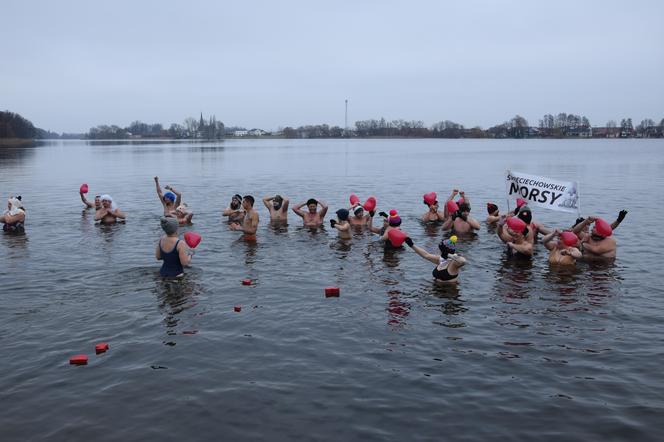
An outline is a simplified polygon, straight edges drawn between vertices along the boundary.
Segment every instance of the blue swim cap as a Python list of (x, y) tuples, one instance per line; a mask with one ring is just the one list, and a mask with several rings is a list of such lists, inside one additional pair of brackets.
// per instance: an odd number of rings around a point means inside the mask
[(176, 197), (174, 193), (170, 192), (166, 192), (163, 197), (173, 202), (176, 200)]

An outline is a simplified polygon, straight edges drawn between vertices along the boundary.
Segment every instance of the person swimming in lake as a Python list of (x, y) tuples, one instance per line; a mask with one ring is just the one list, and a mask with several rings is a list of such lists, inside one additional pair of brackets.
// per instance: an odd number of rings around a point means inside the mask
[(569, 231), (560, 232), (557, 228), (554, 231), (544, 236), (542, 240), (545, 247), (550, 251), (548, 260), (550, 264), (555, 265), (568, 266), (572, 266), (576, 264), (576, 260), (581, 258), (582, 254), (576, 246), (579, 242), (577, 237), (573, 232)]
[(24, 231), (25, 217), (25, 210), (21, 196), (12, 196), (8, 199), (7, 208), (0, 218), (0, 223), (3, 223), (3, 232), (19, 233)]
[(487, 205), (487, 210), (488, 214), (486, 220), (487, 225), (493, 226), (494, 225), (500, 220), (500, 215), (498, 206), (494, 203), (488, 202)]
[[(618, 214), (617, 218), (612, 222), (610, 226), (613, 232), (615, 231), (625, 218), (628, 212), (629, 211), (622, 209)], [(591, 223), (586, 223), (588, 224), (583, 225), (578, 232), (575, 232), (581, 242), (583, 239), (590, 235), (590, 229), (589, 227)], [(585, 220), (582, 216), (576, 219), (574, 224), (570, 230), (574, 231), (577, 226)]]
[(79, 191), (81, 200), (85, 206), (85, 209), (93, 209), (98, 210), (101, 208), (101, 204), (100, 195), (95, 195), (94, 199), (94, 203), (89, 202), (86, 198), (84, 193), (81, 191)]
[(102, 207), (96, 211), (94, 219), (101, 222), (101, 224), (115, 224), (119, 220), (123, 221), (126, 219), (126, 215), (117, 207), (110, 195), (105, 194), (100, 197)]
[(460, 268), (466, 264), (466, 259), (456, 253), (456, 247), (457, 237), (454, 235), (447, 239), (441, 241), (439, 245), (440, 254), (436, 254), (430, 253), (424, 249), (414, 244), (413, 240), (409, 237), (406, 238), (405, 243), (423, 258), (437, 265), (432, 272), (432, 274), (436, 282), (448, 284), (451, 283), (458, 283), (458, 277)]
[(176, 209), (181, 203), (181, 193), (178, 192), (170, 186), (168, 185), (163, 188), (169, 191), (163, 194), (159, 182), (159, 178), (155, 175), (154, 180), (156, 185), (156, 189), (159, 199), (163, 206), (164, 216), (170, 217), (168, 216), (176, 217), (175, 213)]
[(156, 247), (155, 254), (156, 259), (163, 261), (160, 271), (161, 276), (167, 278), (180, 278), (184, 276), (184, 267), (190, 265), (193, 255), (193, 251), (190, 251), (185, 242), (178, 239), (178, 228), (179, 224), (176, 218), (162, 216), (160, 219), (161, 228), (166, 233), (160, 239)]
[(525, 222), (528, 229), (528, 234), (526, 240), (534, 244), (536, 243), (539, 234), (547, 235), (552, 233), (552, 229), (546, 227), (540, 223), (534, 221), (531, 210), (527, 204), (521, 204), (516, 212), (516, 216), (524, 222)]
[(242, 201), (243, 199), (241, 195), (235, 194), (232, 198), (230, 203), (228, 207), (223, 210), (222, 216), (226, 216), (229, 223), (238, 223), (242, 222), (245, 216), (245, 212), (242, 207)]
[(447, 219), (443, 225), (443, 229), (451, 229), (458, 234), (462, 234), (474, 233), (475, 230), (479, 230), (481, 227), (478, 221), (472, 217), (470, 215), (471, 208), (467, 198), (464, 198), (463, 202), (458, 205), (458, 210)]
[(340, 209), (336, 211), (337, 220), (331, 219), (330, 222), (331, 227), (336, 229), (338, 232), (339, 239), (346, 240), (350, 240), (352, 236), (351, 235), (350, 227), (352, 227), (348, 221), (349, 217), (349, 211), (346, 209)]
[(230, 223), (230, 229), (236, 231), (242, 231), (244, 234), (243, 239), (247, 241), (255, 241), (257, 229), (259, 222), (259, 215), (253, 208), (255, 200), (252, 195), (247, 195), (242, 199), (242, 204), (245, 214), (244, 218), (241, 223)]
[[(380, 235), (380, 239), (384, 242), (385, 249), (396, 249), (389, 240), (389, 231), (394, 229), (401, 230), (400, 227), (402, 221), (396, 210), (392, 209), (389, 215), (384, 212), (379, 212), (379, 215), (384, 218), (382, 227), (377, 227), (373, 226), (373, 216), (370, 220), (368, 225), (371, 232)], [(397, 249), (402, 247), (400, 245)]]
[[(296, 205), (293, 209), (294, 212), (303, 219), (304, 225), (306, 227), (320, 227), (323, 223), (324, 218), (328, 210), (328, 206), (324, 202), (311, 198), (304, 203)], [(300, 209), (306, 205), (308, 210), (307, 212)], [(320, 211), (317, 210), (320, 204)]]
[[(432, 192), (424, 196), (423, 202), (429, 209), (423, 214), (421, 218), (422, 222), (427, 223), (434, 223), (441, 222), (445, 221), (446, 215), (444, 210), (442, 211), (439, 210), (439, 204), (437, 200), (431, 201), (430, 199), (428, 202), (426, 198), (430, 198), (432, 199), (436, 197), (436, 192)], [(453, 196), (449, 197), (452, 198)]]
[(533, 252), (533, 244), (527, 240), (528, 232), (527, 224), (522, 220), (513, 216), (501, 215), (501, 219), (498, 223), (498, 227), (496, 232), (499, 237), (508, 247), (508, 251), (511, 256), (531, 259)]
[(572, 230), (577, 235), (585, 228), (591, 224), (595, 223), (589, 235), (584, 235), (581, 241), (581, 249), (583, 258), (587, 260), (593, 260), (614, 259), (616, 255), (617, 244), (615, 239), (612, 238), (613, 230), (610, 224), (603, 219), (591, 216), (580, 223)]
[(359, 227), (363, 228), (367, 226), (372, 215), (371, 212), (366, 213), (362, 205), (357, 203), (348, 210), (354, 214), (348, 218), (349, 224), (353, 227)]
[(182, 203), (176, 208), (174, 213), (175, 217), (180, 225), (187, 225), (192, 224), (192, 219), (194, 214), (191, 211), (186, 203)]
[(274, 224), (275, 223), (287, 223), (289, 200), (278, 194), (272, 197), (267, 196), (263, 198), (263, 202), (265, 206), (268, 210), (270, 214), (270, 222)]

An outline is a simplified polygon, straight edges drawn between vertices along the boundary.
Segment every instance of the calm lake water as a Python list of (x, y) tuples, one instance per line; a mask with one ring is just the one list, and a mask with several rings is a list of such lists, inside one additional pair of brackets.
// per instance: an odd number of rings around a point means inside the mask
[[(0, 368), (0, 437), (3, 441), (44, 440), (331, 440), (481, 440), (661, 440), (664, 433), (664, 356), (661, 227), (664, 181), (664, 142), (660, 140), (229, 140), (213, 144), (95, 144), (60, 142), (30, 149), (0, 149), (0, 197), (21, 193), (28, 213), (25, 236), (0, 235)], [(594, 214), (613, 220), (622, 207), (630, 212), (616, 233), (618, 260), (606, 265), (580, 263), (573, 272), (550, 269), (541, 243), (531, 264), (509, 262), (499, 239), (484, 226), (475, 239), (459, 241), (458, 249), (468, 260), (457, 289), (439, 288), (431, 280), (432, 265), (409, 250), (386, 254), (375, 236), (357, 234), (350, 244), (340, 243), (330, 228), (311, 233), (292, 212), (288, 229), (271, 229), (259, 197), (281, 193), (295, 204), (314, 196), (330, 204), (330, 214), (347, 204), (349, 193), (377, 197), (379, 210), (398, 209), (414, 242), (434, 252), (443, 232), (417, 222), (425, 209), (420, 196), (434, 189), (443, 200), (454, 186), (467, 191), (475, 217), (484, 221), (487, 200), (505, 207), (503, 176), (506, 169), (579, 182), (583, 215)], [(193, 227), (204, 238), (182, 283), (162, 282), (154, 256), (161, 207), (154, 190), (153, 175), (179, 189), (195, 214)], [(245, 243), (220, 220), (221, 212), (234, 193), (255, 195), (261, 220), (256, 244)], [(94, 225), (92, 212), (83, 212), (77, 189), (87, 181), (91, 193), (109, 193), (129, 216), (126, 224), (103, 228)], [(535, 208), (535, 218), (551, 226), (568, 227), (576, 216)], [(86, 352), (91, 360), (86, 367), (69, 366), (68, 357)], [(322, 288), (338, 284), (341, 297), (325, 299)], [(95, 357), (94, 343), (108, 341), (111, 351)], [(246, 277), (256, 282), (250, 287), (240, 285)]]

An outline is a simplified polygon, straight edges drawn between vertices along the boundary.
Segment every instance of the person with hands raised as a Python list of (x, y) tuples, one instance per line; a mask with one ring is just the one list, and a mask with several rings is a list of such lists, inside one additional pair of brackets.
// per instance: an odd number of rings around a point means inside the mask
[[(324, 202), (311, 198), (303, 203), (296, 205), (293, 209), (294, 212), (303, 219), (304, 225), (306, 227), (320, 227), (323, 223), (324, 218), (328, 210), (328, 206)], [(308, 210), (307, 212), (300, 209), (306, 205)], [(317, 209), (320, 204), (321, 209), (319, 212)]]
[(167, 190), (167, 192), (163, 194), (160, 185), (158, 176), (155, 176), (154, 179), (156, 187), (157, 194), (161, 203), (162, 203), (164, 214), (164, 216), (170, 217), (168, 216), (176, 217), (175, 212), (177, 207), (181, 205), (181, 194), (174, 189), (168, 185), (163, 188)]
[(405, 243), (423, 258), (437, 265), (432, 271), (432, 275), (436, 282), (447, 284), (452, 283), (457, 283), (460, 268), (466, 264), (466, 259), (456, 253), (456, 247), (457, 237), (454, 235), (447, 239), (441, 241), (439, 245), (440, 254), (433, 254), (414, 244), (413, 240), (409, 237), (406, 238)]
[(270, 214), (270, 223), (286, 223), (287, 221), (289, 201), (287, 198), (284, 198), (280, 195), (276, 195), (272, 197), (267, 196), (262, 199), (265, 206), (268, 210)]

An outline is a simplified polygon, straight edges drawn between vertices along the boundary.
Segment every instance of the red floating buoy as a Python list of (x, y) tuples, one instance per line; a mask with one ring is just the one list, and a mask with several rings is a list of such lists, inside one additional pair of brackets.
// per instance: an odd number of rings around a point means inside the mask
[(250, 279), (246, 279), (242, 280), (242, 285), (244, 285), (248, 286), (252, 284), (252, 280)]
[(446, 206), (447, 212), (451, 214), (456, 212), (459, 210), (459, 206), (458, 205), (455, 201), (451, 200), (449, 200), (448, 202), (447, 200)]
[(79, 354), (81, 355), (75, 355), (71, 357), (70, 357), (69, 361), (71, 365), (87, 365), (88, 361), (88, 357), (84, 354)]
[(80, 193), (85, 194), (87, 194), (89, 190), (89, 189), (88, 185), (84, 183), (80, 187)]
[(240, 312), (241, 310), (241, 306), (237, 305), (235, 306), (234, 307), (234, 311), (236, 312)]
[(95, 345), (95, 350), (96, 354), (98, 354), (106, 352), (109, 348), (109, 344), (104, 342), (103, 342)]
[(330, 286), (332, 287), (326, 287), (324, 290), (326, 298), (327, 297), (339, 297), (340, 291), (341, 290), (337, 287), (336, 287)]
[(349, 200), (351, 207), (354, 206), (360, 202), (360, 198), (356, 195), (355, 194), (351, 194), (349, 198)]

